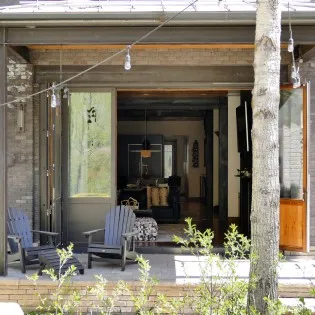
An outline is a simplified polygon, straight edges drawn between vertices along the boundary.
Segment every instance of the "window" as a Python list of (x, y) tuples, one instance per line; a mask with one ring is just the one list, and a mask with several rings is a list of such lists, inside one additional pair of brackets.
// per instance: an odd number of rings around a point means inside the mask
[(280, 197), (282, 198), (303, 199), (303, 89), (286, 89), (281, 91), (279, 115), (279, 148), (280, 170), (280, 190), (281, 188)]
[(165, 141), (164, 144), (164, 178), (168, 178), (169, 176), (176, 175), (176, 140), (174, 141)]
[(111, 193), (111, 102), (111, 92), (73, 92), (70, 99), (69, 154), (69, 162), (70, 180), (69, 185), (71, 197), (110, 197)]

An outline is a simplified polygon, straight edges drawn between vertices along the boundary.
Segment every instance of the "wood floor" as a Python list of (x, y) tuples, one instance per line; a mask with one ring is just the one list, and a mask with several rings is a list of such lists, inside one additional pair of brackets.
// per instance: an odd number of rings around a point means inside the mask
[(185, 218), (190, 217), (192, 218), (192, 222), (196, 224), (198, 229), (203, 232), (209, 228), (214, 231), (214, 235), (213, 246), (222, 246), (224, 240), (224, 236), (230, 224), (234, 223), (238, 225), (239, 223), (237, 219), (230, 218), (228, 223), (220, 221), (217, 211), (214, 209), (208, 209), (204, 203), (199, 200), (187, 200), (183, 199), (181, 203), (181, 222), (184, 222)]
[[(138, 243), (138, 247), (149, 246), (156, 246), (160, 247), (165, 246), (175, 247), (178, 245), (171, 241), (173, 234), (181, 236), (183, 235), (183, 229), (185, 226), (185, 218), (192, 217), (192, 222), (197, 225), (197, 229), (203, 232), (209, 228), (214, 231), (214, 236), (213, 245), (216, 247), (222, 247), (224, 240), (224, 235), (230, 223), (234, 223), (239, 224), (233, 220), (229, 220), (234, 222), (225, 223), (220, 221), (217, 213), (212, 214), (213, 209), (207, 209), (204, 203), (199, 200), (188, 200), (182, 197), (181, 202), (181, 216), (179, 224), (159, 224), (159, 229), (163, 235), (161, 241), (154, 242), (150, 242)], [(169, 229), (169, 237), (164, 238), (168, 231)], [(164, 239), (168, 239), (168, 241), (164, 241)]]

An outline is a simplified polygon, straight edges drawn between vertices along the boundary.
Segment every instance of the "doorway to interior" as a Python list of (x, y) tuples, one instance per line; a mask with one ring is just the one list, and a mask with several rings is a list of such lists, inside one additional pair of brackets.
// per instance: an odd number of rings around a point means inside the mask
[[(153, 215), (157, 220), (160, 234), (167, 237), (160, 237), (157, 242), (166, 243), (172, 241), (172, 234), (176, 230), (179, 234), (183, 229), (185, 224), (184, 219), (191, 216), (201, 230), (213, 227), (213, 210), (219, 208), (219, 170), (220, 166), (219, 149), (219, 114), (220, 106), (227, 103), (226, 91), (203, 91), (173, 90), (160, 91), (152, 90), (141, 91), (132, 90), (117, 92), (117, 106), (118, 116), (117, 131), (118, 135), (117, 140), (118, 153), (117, 160), (117, 181), (121, 196), (120, 201), (133, 197), (138, 200), (141, 210), (148, 210), (153, 205), (148, 202), (149, 195), (148, 190), (168, 183), (169, 177), (176, 176), (180, 177), (179, 202), (180, 206), (179, 217), (169, 217), (170, 209), (166, 215), (157, 214), (159, 204), (153, 206), (154, 211)], [(150, 158), (142, 158), (141, 153), (145, 138), (149, 140), (151, 152)], [(144, 166), (146, 172), (142, 172)], [(221, 226), (218, 222), (217, 227)]]

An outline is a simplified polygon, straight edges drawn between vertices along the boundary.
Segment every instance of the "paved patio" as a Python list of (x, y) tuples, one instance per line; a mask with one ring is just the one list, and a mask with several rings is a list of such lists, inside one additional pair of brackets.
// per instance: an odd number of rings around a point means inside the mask
[[(202, 260), (198, 260), (195, 256), (187, 255), (161, 254), (144, 254), (143, 256), (150, 261), (151, 266), (151, 270), (150, 274), (156, 276), (160, 281), (156, 291), (167, 294), (170, 297), (178, 297), (183, 295), (187, 289), (187, 282), (194, 283), (199, 283), (201, 272)], [(286, 304), (291, 305), (297, 303), (297, 297), (305, 297), (308, 308), (309, 306), (315, 312), (315, 299), (310, 296), (310, 289), (315, 283), (315, 261), (314, 257), (300, 257), (289, 257), (287, 261), (280, 263), (279, 272), (279, 295)], [(35, 297), (37, 292), (48, 293), (54, 290), (56, 284), (51, 281), (46, 274), (41, 276), (36, 286), (21, 273), (19, 263), (10, 264), (8, 277), (0, 277), (0, 301), (11, 302), (16, 302), (20, 304), (24, 310), (33, 310), (38, 304), (38, 299)], [(84, 289), (95, 284), (94, 275), (103, 275), (108, 281), (108, 287), (111, 291), (117, 284), (117, 280), (125, 280), (136, 292), (139, 288), (139, 284), (138, 280), (139, 276), (138, 266), (136, 263), (128, 264), (124, 272), (120, 271), (120, 266), (102, 262), (93, 262), (93, 269), (87, 269), (87, 254), (76, 254), (75, 256), (81, 261), (86, 269), (84, 275), (78, 275), (73, 278), (73, 287), (85, 290)], [(248, 279), (249, 266), (249, 261), (239, 261), (237, 264), (237, 273), (240, 278), (244, 279)], [(120, 311), (128, 313), (132, 311), (132, 307), (128, 303), (128, 297), (123, 297), (119, 302)], [(38, 265), (28, 267), (27, 274), (29, 276), (38, 271)], [(214, 267), (214, 274), (217, 272)]]
[[(155, 254), (143, 254), (144, 258), (149, 260), (151, 267), (150, 274), (155, 276), (162, 282), (177, 284), (181, 284), (189, 282), (195, 283), (199, 281), (203, 264), (203, 260), (191, 255)], [(296, 258), (287, 258), (286, 262), (281, 262), (279, 268), (279, 283), (287, 285), (300, 285), (307, 286), (315, 283), (315, 258), (301, 256)], [(87, 255), (83, 254), (74, 254), (85, 267), (85, 275), (78, 275), (73, 278), (74, 281), (94, 281), (94, 275), (102, 274), (108, 281), (116, 281), (120, 280), (131, 281), (135, 281), (139, 279), (138, 263), (128, 263), (124, 272), (120, 271), (120, 266), (105, 262), (93, 262), (93, 269), (87, 269)], [(9, 264), (9, 271), (8, 276), (4, 278), (0, 278), (0, 284), (3, 279), (22, 280), (26, 279), (25, 275), (21, 273), (19, 262)], [(240, 278), (248, 280), (249, 266), (249, 261), (237, 261), (237, 273)], [(27, 275), (29, 276), (38, 271), (38, 265), (27, 266)], [(47, 280), (48, 276), (44, 275), (40, 277), (40, 281)], [(214, 275), (218, 271), (214, 267)]]

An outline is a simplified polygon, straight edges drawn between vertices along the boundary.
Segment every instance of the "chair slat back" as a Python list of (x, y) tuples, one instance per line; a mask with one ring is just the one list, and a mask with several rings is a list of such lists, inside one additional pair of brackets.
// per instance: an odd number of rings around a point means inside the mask
[(8, 211), (8, 221), (9, 219), (8, 225), (9, 233), (17, 236), (21, 237), (21, 241), (23, 249), (24, 248), (28, 248), (33, 247), (32, 232), (31, 234), (29, 219), (28, 221), (28, 217), (25, 212), (19, 209), (9, 208)]
[[(14, 229), (12, 221), (12, 209), (10, 208), (8, 208), (7, 225), (7, 230), (9, 235), (15, 235)], [(10, 239), (8, 239), (8, 246), (11, 253), (15, 253), (18, 252), (18, 246), (14, 240)]]
[(106, 216), (105, 223), (105, 234), (104, 245), (119, 246), (121, 245), (121, 235), (125, 233), (132, 232), (134, 226), (135, 220), (135, 215), (133, 211), (129, 206), (121, 205), (114, 208), (109, 211)]

